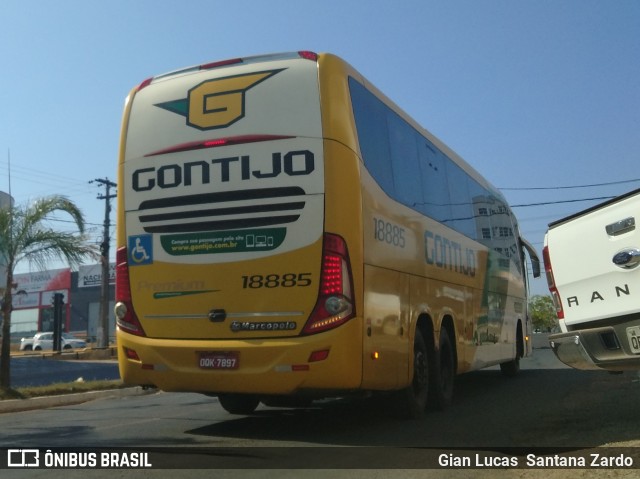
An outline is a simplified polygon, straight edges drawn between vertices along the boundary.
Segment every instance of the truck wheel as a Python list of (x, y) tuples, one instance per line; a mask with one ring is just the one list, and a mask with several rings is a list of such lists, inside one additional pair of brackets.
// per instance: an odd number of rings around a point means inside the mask
[(429, 386), (429, 367), (428, 352), (426, 344), (420, 330), (416, 330), (413, 352), (413, 379), (411, 384), (404, 389), (395, 392), (394, 403), (398, 417), (405, 419), (416, 419), (423, 416), (427, 405)]
[(259, 404), (259, 398), (256, 396), (245, 394), (220, 394), (218, 397), (220, 403), (226, 411), (232, 414), (247, 415), (253, 413)]
[(455, 378), (455, 363), (453, 347), (447, 330), (443, 327), (440, 332), (439, 349), (434, 356), (436, 360), (431, 362), (432, 368), (429, 403), (431, 407), (437, 410), (443, 410), (451, 404), (453, 397)]

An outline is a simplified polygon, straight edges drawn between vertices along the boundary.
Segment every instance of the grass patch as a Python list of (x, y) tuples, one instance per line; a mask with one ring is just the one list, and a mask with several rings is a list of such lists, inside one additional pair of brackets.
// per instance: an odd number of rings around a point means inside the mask
[(60, 395), (77, 393), (121, 388), (125, 387), (121, 380), (100, 380), (95, 381), (59, 383), (43, 386), (35, 386), (6, 389), (0, 389), (0, 400), (15, 399), (23, 399), (46, 396)]

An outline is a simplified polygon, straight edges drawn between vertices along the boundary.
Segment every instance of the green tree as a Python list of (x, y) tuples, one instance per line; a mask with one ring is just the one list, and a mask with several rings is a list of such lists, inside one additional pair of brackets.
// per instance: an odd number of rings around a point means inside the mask
[[(17, 265), (25, 260), (43, 270), (51, 260), (64, 260), (71, 266), (79, 265), (84, 259), (97, 256), (96, 247), (87, 243), (87, 238), (84, 232), (85, 224), (83, 215), (78, 207), (70, 200), (63, 196), (58, 195), (39, 199), (31, 204), (20, 207), (14, 206), (0, 209), (0, 265), (6, 267), (6, 277), (3, 285), (1, 306), (2, 316), (2, 339), (0, 355), (0, 389), (10, 389), (10, 334), (12, 305), (12, 290), (14, 286), (14, 272)], [(61, 212), (71, 217), (72, 221), (78, 229), (77, 233), (60, 231), (50, 228), (49, 221), (56, 212)]]
[(557, 319), (555, 306), (551, 297), (547, 295), (533, 295), (529, 301), (529, 312), (530, 312), (534, 328), (543, 330), (552, 329), (557, 325)]

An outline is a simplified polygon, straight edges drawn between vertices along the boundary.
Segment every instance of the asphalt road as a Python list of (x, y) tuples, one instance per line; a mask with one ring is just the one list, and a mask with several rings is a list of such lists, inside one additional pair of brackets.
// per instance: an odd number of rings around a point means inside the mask
[[(373, 478), (404, 477), (520, 479), (526, 478), (565, 479), (600, 477), (637, 478), (640, 460), (635, 469), (612, 469), (589, 470), (500, 468), (485, 469), (425, 468), (425, 462), (433, 464), (433, 454), (454, 457), (479, 453), (493, 456), (505, 452), (519, 456), (540, 451), (550, 454), (576, 453), (606, 446), (640, 446), (640, 433), (636, 427), (640, 420), (640, 384), (637, 373), (610, 375), (606, 373), (578, 371), (564, 367), (547, 347), (545, 335), (536, 335), (534, 357), (522, 361), (522, 372), (517, 378), (504, 378), (497, 367), (457, 377), (455, 401), (446, 411), (429, 413), (422, 420), (400, 421), (387, 414), (384, 400), (372, 399), (327, 400), (301, 410), (262, 407), (252, 416), (233, 416), (223, 411), (215, 398), (189, 393), (155, 393), (147, 395), (109, 398), (63, 407), (0, 415), (0, 447), (44, 447), (151, 448), (160, 452), (152, 458), (157, 464), (182, 469), (181, 477), (201, 477), (205, 472), (193, 467), (214, 468), (216, 477), (323, 477)], [(154, 469), (146, 471), (117, 471), (117, 477), (173, 477), (171, 471)], [(65, 478), (81, 472), (84, 477), (114, 477), (114, 470), (65, 471)], [(51, 471), (33, 470), (28, 477), (42, 477)]]

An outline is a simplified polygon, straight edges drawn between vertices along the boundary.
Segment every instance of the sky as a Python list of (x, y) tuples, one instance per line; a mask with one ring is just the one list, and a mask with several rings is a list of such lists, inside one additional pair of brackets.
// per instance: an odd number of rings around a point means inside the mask
[[(93, 242), (101, 242), (105, 210), (104, 189), (91, 179), (115, 181), (122, 110), (127, 93), (144, 79), (179, 68), (223, 59), (267, 53), (303, 50), (333, 53), (343, 57), (422, 125), (469, 162), (504, 193), (519, 220), (523, 235), (541, 252), (547, 224), (596, 204), (607, 198), (640, 188), (640, 3), (636, 0), (315, 0), (179, 0), (111, 0), (104, 2), (85, 0), (1, 0), (0, 11), (0, 190), (10, 192), (19, 205), (52, 194), (65, 194), (83, 209)], [(546, 281), (534, 280), (532, 293), (547, 294)]]

